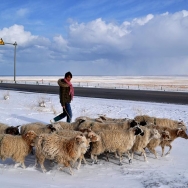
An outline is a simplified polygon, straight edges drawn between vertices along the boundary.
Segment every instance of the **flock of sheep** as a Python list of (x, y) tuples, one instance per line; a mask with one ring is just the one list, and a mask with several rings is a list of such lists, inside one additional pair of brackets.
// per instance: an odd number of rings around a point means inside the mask
[(15, 127), (10, 126), (0, 123), (0, 159), (4, 160), (11, 157), (15, 162), (15, 167), (20, 166), (20, 165), (25, 169), (25, 157), (31, 153), (35, 155), (35, 166), (40, 165), (43, 172), (46, 172), (44, 165), (45, 158), (57, 164), (59, 169), (64, 167), (68, 167), (71, 175), (73, 173), (72, 168), (76, 167), (78, 169), (80, 168), (81, 162), (87, 163), (85, 157), (89, 155), (93, 163), (98, 163), (98, 155), (105, 154), (107, 162), (109, 159), (108, 153), (113, 153), (115, 157), (119, 160), (119, 165), (122, 165), (123, 154), (127, 155), (129, 164), (133, 161), (135, 152), (139, 152), (144, 155), (144, 160), (147, 161), (146, 148), (158, 158), (155, 148), (160, 145), (162, 149), (162, 156), (164, 156), (164, 150), (165, 146), (169, 146), (169, 150), (165, 155), (169, 154), (172, 148), (171, 144), (176, 138), (181, 137), (188, 140), (188, 136), (186, 133), (187, 128), (183, 121), (178, 121), (165, 118), (158, 118), (145, 115), (135, 116), (135, 119), (115, 119), (104, 116), (99, 116), (98, 118), (82, 117), (76, 118), (74, 122), (70, 123), (62, 122), (62, 121), (47, 125), (37, 122)]

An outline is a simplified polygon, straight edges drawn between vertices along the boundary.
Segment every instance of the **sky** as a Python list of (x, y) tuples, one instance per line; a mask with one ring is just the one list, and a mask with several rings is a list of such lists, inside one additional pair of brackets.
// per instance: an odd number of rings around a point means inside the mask
[[(158, 159), (155, 159), (154, 155), (147, 151), (147, 156), (148, 162), (144, 162), (144, 157), (136, 153), (133, 160), (132, 164), (128, 164), (128, 160), (126, 156), (123, 157), (123, 166), (118, 166), (119, 160), (115, 158), (113, 154), (108, 155), (110, 162), (105, 161), (105, 157), (99, 155), (99, 163), (91, 165), (91, 158), (86, 158), (88, 164), (84, 165), (82, 164), (79, 170), (73, 169), (73, 173), (72, 177), (68, 172), (68, 169), (64, 168), (63, 171), (59, 171), (56, 165), (52, 166), (47, 159), (44, 164), (48, 172), (43, 174), (39, 165), (36, 169), (34, 166), (35, 162), (35, 156), (30, 154), (25, 159), (26, 170), (20, 167), (14, 168), (15, 162), (9, 158), (4, 161), (0, 160), (0, 180), (2, 188), (8, 188), (12, 187), (17, 188), (31, 188), (35, 187), (42, 188), (88, 188), (86, 187), (97, 188), (101, 187), (106, 188), (128, 188), (132, 187), (137, 188), (155, 188), (159, 187), (170, 188), (179, 188), (188, 187), (188, 169), (187, 157), (188, 153), (187, 146), (188, 141), (182, 138), (177, 138), (172, 144), (172, 149), (169, 155), (161, 157), (161, 148), (157, 146)], [(137, 115), (141, 115), (145, 114), (156, 117), (165, 118), (169, 118), (175, 120), (183, 120), (187, 127), (188, 124), (188, 105), (180, 105), (134, 101), (123, 100), (103, 99), (92, 98), (80, 97), (75, 96), (71, 104), (73, 115), (73, 121), (79, 116), (86, 116), (94, 118), (98, 117), (100, 115), (105, 115), (112, 118), (133, 118)], [(57, 95), (33, 93), (18, 91), (9, 91), (0, 89), (0, 122), (12, 126), (23, 125), (29, 123), (40, 122), (45, 124), (49, 124), (50, 120), (57, 114), (61, 112), (62, 108), (59, 102), (59, 96)], [(45, 107), (39, 107), (40, 101), (44, 101), (46, 105)], [(8, 100), (3, 100), (6, 95), (10, 96)], [(168, 150), (168, 147), (165, 148), (165, 154)], [(66, 119), (61, 120), (66, 122)]]
[(16, 75), (64, 75), (65, 72), (70, 71), (75, 75), (153, 75), (187, 75), (188, 65), (188, 0), (144, 0), (89, 0), (55, 0), (51, 1), (41, 0), (34, 1), (30, 0), (1, 0), (0, 23), (0, 37), (6, 43), (17, 43), (16, 50), (16, 65), (14, 66), (14, 54), (15, 46), (10, 44), (0, 45), (0, 75), (13, 75), (15, 66), (16, 71)]

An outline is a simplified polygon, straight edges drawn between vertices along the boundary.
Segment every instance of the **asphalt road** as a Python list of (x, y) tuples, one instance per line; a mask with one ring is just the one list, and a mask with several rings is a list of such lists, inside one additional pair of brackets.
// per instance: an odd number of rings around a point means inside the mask
[[(182, 92), (176, 92), (158, 91), (138, 90), (118, 89), (110, 89), (98, 88), (78, 87), (74, 87), (75, 91), (75, 96), (86, 97), (98, 98), (113, 99), (128, 100), (137, 101), (154, 102), (163, 103), (180, 104), (187, 105), (188, 103), (188, 93)], [(0, 89), (13, 90), (24, 91), (41, 93), (58, 94), (59, 92), (59, 87), (57, 86), (39, 85), (19, 84), (4, 83), (0, 83)]]

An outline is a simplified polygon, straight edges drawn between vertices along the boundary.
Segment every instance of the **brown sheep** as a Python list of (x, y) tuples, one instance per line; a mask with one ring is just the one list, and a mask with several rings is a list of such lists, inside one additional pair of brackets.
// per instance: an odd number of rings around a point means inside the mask
[(7, 134), (1, 135), (0, 146), (0, 157), (3, 161), (4, 160), (7, 158), (11, 158), (16, 162), (15, 167), (22, 165), (23, 168), (25, 168), (25, 163), (24, 165), (25, 158), (31, 151), (34, 141), (37, 136), (35, 132), (33, 131), (29, 131), (23, 135), (15, 136)]
[(173, 129), (167, 128), (160, 128), (160, 130), (164, 132), (168, 132), (169, 133), (169, 137), (171, 138), (167, 139), (163, 139), (159, 141), (160, 140), (151, 140), (149, 144), (148, 143), (147, 147), (156, 157), (156, 153), (155, 148), (160, 145), (162, 149), (162, 155), (161, 155), (163, 158), (164, 154), (165, 145), (166, 146), (170, 147), (169, 148), (169, 150), (165, 155), (168, 155), (170, 152), (172, 148), (171, 142), (172, 143), (176, 138), (180, 137), (186, 139), (188, 139), (188, 135), (186, 134), (185, 130), (184, 130), (180, 128)]
[(88, 146), (88, 142), (85, 136), (81, 134), (76, 136), (72, 138), (67, 138), (60, 136), (56, 134), (41, 134), (36, 140), (35, 144), (36, 152), (36, 161), (35, 166), (39, 163), (43, 172), (46, 172), (46, 170), (43, 163), (44, 163), (45, 159), (48, 159), (53, 160), (59, 164), (57, 165), (64, 165), (64, 166), (69, 168), (71, 176), (73, 174), (71, 166), (71, 164), (73, 164), (81, 157), (83, 149), (87, 150)]

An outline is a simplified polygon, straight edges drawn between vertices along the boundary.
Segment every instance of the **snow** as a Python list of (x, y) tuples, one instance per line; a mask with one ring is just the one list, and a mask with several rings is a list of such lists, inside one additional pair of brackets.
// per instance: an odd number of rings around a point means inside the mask
[[(147, 152), (148, 162), (144, 162), (144, 156), (134, 155), (134, 159), (132, 164), (128, 164), (128, 160), (125, 155), (122, 167), (118, 165), (118, 160), (113, 157), (113, 155), (110, 156), (110, 162), (105, 161), (105, 157), (103, 156), (99, 157), (99, 164), (90, 164), (91, 160), (87, 159), (89, 165), (84, 165), (82, 164), (79, 170), (74, 169), (74, 175), (69, 175), (66, 167), (63, 171), (59, 171), (56, 166), (51, 166), (49, 161), (44, 162), (48, 172), (43, 174), (40, 167), (35, 168), (34, 165), (35, 159), (34, 155), (27, 156), (25, 162), (27, 168), (23, 169), (20, 167), (14, 169), (14, 162), (11, 158), (4, 161), (0, 161), (0, 187), (4, 188), (8, 188), (12, 187), (17, 188), (31, 188), (35, 187), (40, 188), (56, 188), (61, 187), (65, 188), (80, 187), (84, 188), (85, 187), (96, 188), (100, 187), (107, 188), (138, 187), (153, 188), (157, 187), (166, 188), (188, 188), (188, 167), (187, 158), (188, 154), (187, 145), (187, 140), (178, 137), (172, 144), (173, 148), (170, 154), (164, 157), (160, 157), (161, 151), (160, 147), (156, 148), (160, 159), (155, 159), (154, 155)], [(110, 117), (117, 118), (134, 118), (136, 115), (147, 114), (152, 116), (170, 118), (176, 120), (183, 120), (188, 126), (188, 107), (185, 105), (178, 105), (158, 103), (138, 102), (122, 100), (102, 99), (78, 97), (75, 96), (71, 104), (73, 112), (73, 121), (76, 117), (84, 115), (92, 117), (96, 117), (100, 114), (105, 114)], [(0, 122), (14, 126), (32, 122), (42, 122), (48, 124), (54, 116), (61, 112), (61, 108), (58, 95), (33, 93), (14, 91), (0, 90)], [(45, 102), (45, 107), (41, 107), (38, 103)], [(5, 95), (9, 95), (9, 99), (5, 100)]]

